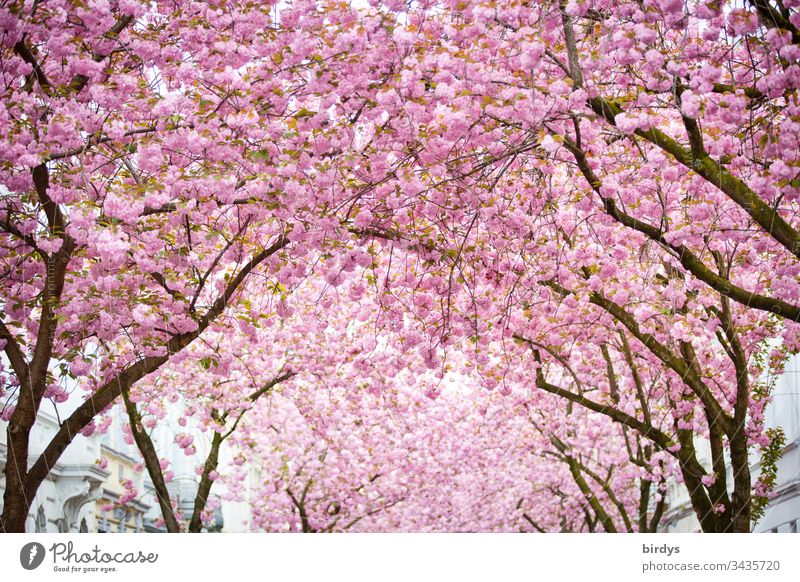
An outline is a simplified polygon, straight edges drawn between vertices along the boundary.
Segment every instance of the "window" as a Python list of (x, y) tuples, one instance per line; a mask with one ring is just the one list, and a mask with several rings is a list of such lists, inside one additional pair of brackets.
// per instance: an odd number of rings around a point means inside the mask
[(128, 511), (122, 508), (118, 508), (115, 516), (119, 519), (117, 531), (120, 533), (126, 533), (126, 522), (128, 518)]
[(47, 530), (47, 518), (43, 506), (40, 506), (38, 510), (37, 515), (35, 522), (35, 533), (45, 533)]
[(125, 472), (123, 464), (119, 464), (118, 467), (118, 478), (120, 481), (124, 480), (125, 476)]
[(79, 528), (79, 533), (88, 533), (88, 528), (87, 523), (85, 518), (84, 517), (81, 521)]

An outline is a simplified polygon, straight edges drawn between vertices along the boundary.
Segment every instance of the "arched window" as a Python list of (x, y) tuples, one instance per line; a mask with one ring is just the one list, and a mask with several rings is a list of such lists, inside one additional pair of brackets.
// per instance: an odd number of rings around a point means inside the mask
[(47, 532), (47, 518), (43, 506), (40, 506), (38, 510), (37, 515), (35, 522), (35, 533), (43, 533)]
[(128, 517), (128, 511), (123, 508), (117, 508), (115, 513), (117, 518), (119, 519), (117, 529), (118, 533), (126, 533), (126, 524)]

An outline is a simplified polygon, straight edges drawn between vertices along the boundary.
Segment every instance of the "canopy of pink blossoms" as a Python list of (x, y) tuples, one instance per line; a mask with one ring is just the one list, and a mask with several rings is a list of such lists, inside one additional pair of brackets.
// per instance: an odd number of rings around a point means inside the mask
[[(667, 481), (684, 486), (704, 532), (750, 531), (768, 503), (784, 434), (763, 424), (772, 384), (800, 343), (800, 138), (800, 2), (793, 0), (704, 1), (512, 0), (371, 1), (365, 6), (326, 0), (256, 3), (232, 1), (47, 0), (0, 7), (0, 348), (0, 418), (9, 427), (2, 528), (19, 532), (38, 488), (76, 435), (107, 430), (111, 406), (128, 417), (128, 432), (158, 493), (166, 529), (200, 531), (221, 497), (250, 503), (253, 529), (273, 531), (654, 531), (664, 521)], [(198, 493), (192, 516), (177, 514), (168, 488), (173, 476), (150, 435), (176, 419), (175, 443), (197, 462)], [(50, 442), (33, 452), (29, 437), (43, 406), (62, 406), (77, 399)], [(762, 468), (751, 472), (752, 455), (762, 455)]]

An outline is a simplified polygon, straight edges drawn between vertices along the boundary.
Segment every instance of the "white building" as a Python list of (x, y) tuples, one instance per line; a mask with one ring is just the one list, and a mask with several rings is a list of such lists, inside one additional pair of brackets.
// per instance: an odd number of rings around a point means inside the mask
[[(95, 522), (94, 508), (96, 500), (100, 498), (103, 483), (109, 478), (110, 472), (101, 469), (97, 463), (101, 456), (101, 444), (98, 438), (78, 435), (51, 470), (39, 489), (31, 505), (26, 527), (28, 532), (89, 532)], [(30, 464), (32, 465), (58, 430), (58, 422), (53, 404), (49, 401), (44, 401), (31, 434), (30, 447)], [(7, 456), (7, 422), (0, 421), (0, 508), (3, 502), (2, 497), (5, 491), (5, 479), (3, 473)], [(58, 412), (63, 419), (74, 407), (68, 402), (59, 406)]]
[[(136, 474), (128, 468), (124, 475), (112, 474), (113, 465), (102, 470), (100, 461), (111, 456), (133, 460), (142, 460), (134, 444), (126, 444), (122, 428), (127, 419), (120, 404), (111, 410), (112, 422), (107, 432), (86, 437), (78, 434), (66, 450), (40, 487), (31, 505), (26, 532), (165, 531), (154, 524), (161, 514), (146, 470)], [(207, 456), (209, 443), (199, 431), (180, 427), (169, 420), (156, 427), (152, 435), (159, 456), (171, 460), (169, 469), (175, 474), (168, 486), (172, 495), (177, 497), (187, 519), (191, 513), (199, 481), (195, 468)], [(118, 481), (124, 478), (133, 480), (140, 494), (132, 503), (138, 512), (144, 512), (144, 520), (136, 528), (120, 529), (102, 526), (109, 520), (102, 507), (107, 500), (113, 502), (119, 492)], [(53, 403), (44, 400), (31, 435), (29, 464), (33, 464), (58, 428), (58, 418), (65, 418), (80, 403), (76, 397), (58, 406), (58, 417)], [(235, 532), (248, 531), (250, 520), (249, 503), (222, 501), (214, 531)], [(0, 421), (0, 511), (5, 490), (5, 479), (2, 472), (7, 458), (6, 433), (8, 422)], [(198, 453), (188, 458), (173, 440), (176, 432), (193, 432)], [(220, 455), (220, 473), (231, 462), (236, 453), (223, 445)], [(212, 496), (224, 494), (224, 484), (215, 482), (211, 492)]]

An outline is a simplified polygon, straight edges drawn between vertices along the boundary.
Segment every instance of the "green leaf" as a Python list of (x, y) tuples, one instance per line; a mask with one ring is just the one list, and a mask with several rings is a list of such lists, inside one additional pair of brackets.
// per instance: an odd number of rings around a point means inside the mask
[(217, 360), (211, 357), (204, 357), (199, 360), (199, 365), (205, 370), (209, 370), (212, 366), (216, 367), (218, 364)]
[(250, 157), (254, 160), (257, 161), (268, 161), (270, 158), (269, 152), (263, 149), (253, 152)]
[(304, 107), (299, 110), (294, 116), (295, 119), (300, 119), (313, 116), (316, 115), (316, 112), (310, 110)]

